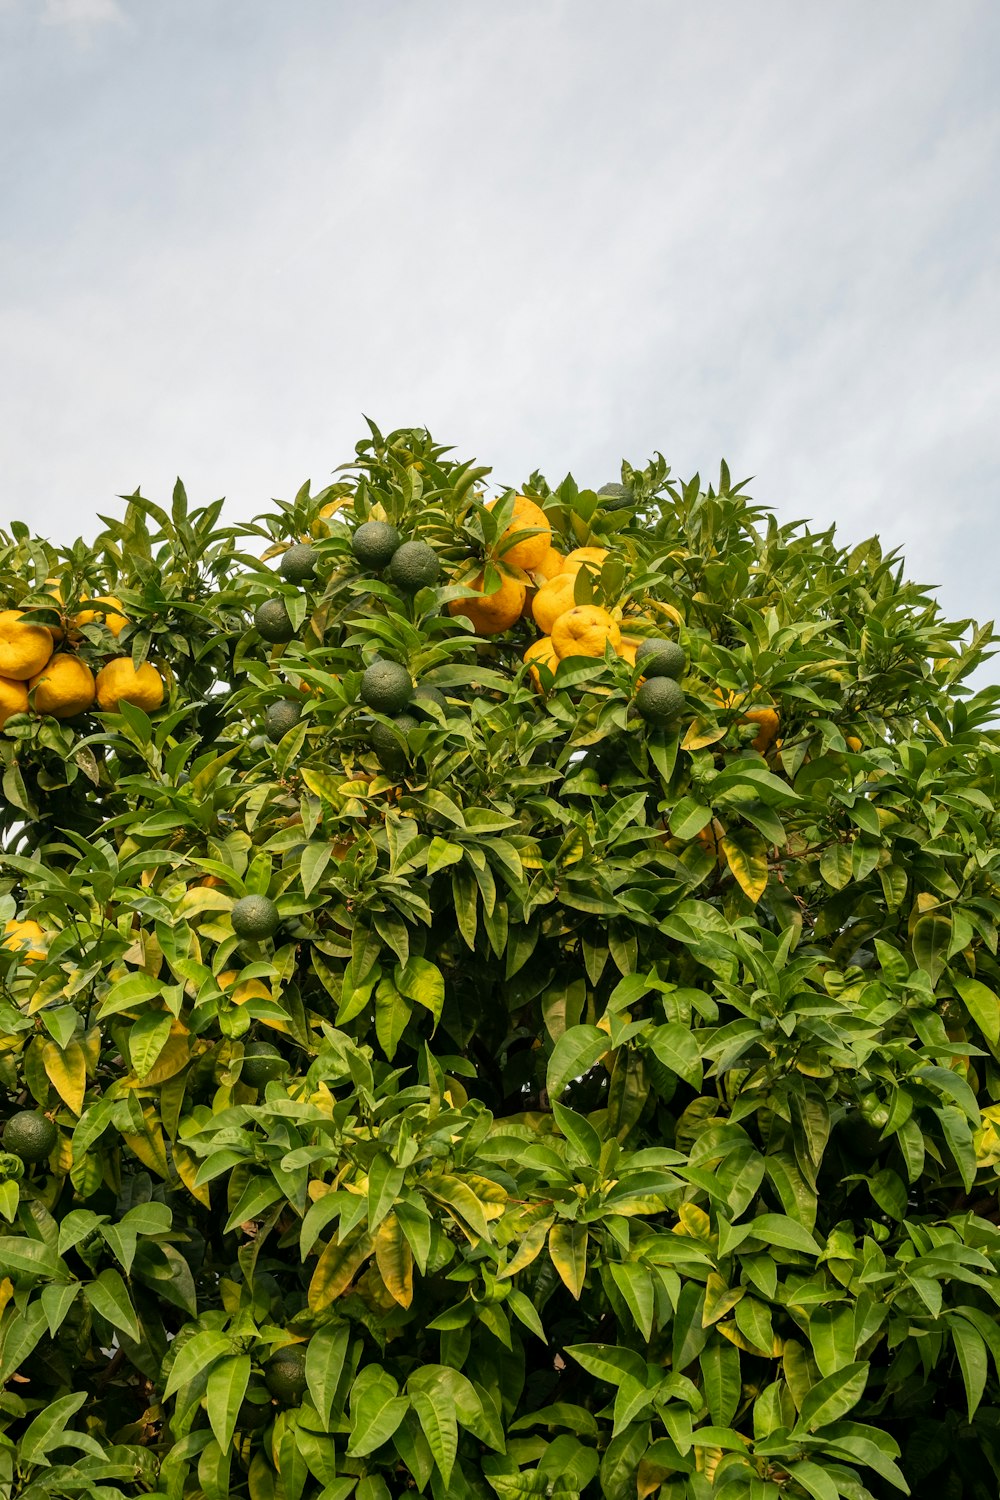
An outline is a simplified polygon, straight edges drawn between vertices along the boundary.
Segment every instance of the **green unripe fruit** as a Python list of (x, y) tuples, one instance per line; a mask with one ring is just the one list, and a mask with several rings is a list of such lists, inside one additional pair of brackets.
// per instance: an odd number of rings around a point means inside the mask
[(433, 586), (440, 574), (440, 565), (436, 552), (426, 543), (419, 541), (404, 542), (394, 553), (389, 566), (389, 574), (393, 583), (405, 593), (414, 594), (424, 587)]
[(238, 900), (232, 908), (231, 919), (234, 932), (239, 939), (249, 941), (261, 941), (271, 938), (278, 927), (281, 919), (275, 902), (264, 895), (249, 895)]
[(284, 644), (292, 640), (295, 634), (295, 628), (288, 614), (284, 601), (279, 598), (272, 598), (259, 605), (254, 615), (254, 623), (263, 640), (276, 644)]
[(252, 1042), (245, 1045), (240, 1074), (241, 1081), (256, 1089), (262, 1088), (271, 1080), (280, 1076), (287, 1071), (287, 1063), (278, 1049), (269, 1043), (263, 1042)]
[(603, 503), (602, 508), (606, 511), (613, 511), (629, 507), (635, 504), (635, 498), (633, 492), (626, 486), (620, 483), (609, 483), (602, 486), (597, 492)]
[(283, 553), (279, 562), (279, 572), (288, 582), (299, 584), (314, 576), (320, 557), (319, 551), (311, 545), (299, 543), (292, 546)]
[(10, 1118), (4, 1127), (2, 1138), (5, 1149), (27, 1164), (35, 1164), (45, 1160), (54, 1148), (58, 1137), (57, 1127), (38, 1110), (19, 1112)]
[(432, 719), (432, 715), (427, 712), (427, 705), (434, 703), (446, 716), (448, 712), (447, 700), (441, 691), (432, 687), (423, 687), (417, 686), (410, 706), (415, 711), (425, 715), (427, 719)]
[(264, 1380), (269, 1391), (284, 1405), (297, 1405), (307, 1389), (305, 1371), (306, 1345), (293, 1344), (280, 1349), (264, 1364)]
[(301, 716), (302, 708), (298, 700), (282, 699), (269, 706), (265, 718), (265, 731), (269, 739), (275, 743), (279, 742), (289, 730), (297, 724)]
[(414, 688), (412, 680), (406, 668), (396, 662), (379, 659), (366, 669), (362, 677), (360, 688), (360, 696), (365, 705), (373, 711), (391, 716), (401, 713), (408, 705), (413, 695)]
[[(408, 757), (405, 749), (400, 743), (392, 729), (381, 723), (376, 723), (371, 726), (369, 740), (384, 770), (390, 774), (398, 774), (407, 766)], [(396, 729), (405, 736), (412, 730), (418, 727), (418, 721), (409, 714), (400, 714), (394, 718), (393, 723)]]
[(384, 521), (372, 520), (364, 523), (355, 530), (351, 542), (352, 550), (356, 559), (363, 567), (380, 571), (387, 565), (400, 544), (401, 538), (395, 527)]
[(636, 694), (635, 703), (639, 714), (646, 723), (654, 727), (664, 727), (675, 725), (685, 710), (685, 697), (679, 686), (671, 677), (654, 677), (643, 682)]
[(678, 679), (683, 675), (687, 665), (685, 653), (676, 641), (663, 637), (651, 637), (643, 640), (636, 649), (635, 665), (646, 678), (662, 677)]

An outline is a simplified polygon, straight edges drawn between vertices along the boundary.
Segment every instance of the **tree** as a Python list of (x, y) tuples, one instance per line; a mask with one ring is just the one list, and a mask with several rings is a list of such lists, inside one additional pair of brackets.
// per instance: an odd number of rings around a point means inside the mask
[[(860, 1500), (897, 1494), (995, 1498), (1000, 1462), (999, 1216), (1000, 1098), (996, 688), (973, 693), (966, 682), (995, 639), (991, 626), (949, 621), (874, 538), (846, 551), (830, 532), (779, 524), (730, 482), (675, 484), (662, 457), (597, 492), (539, 476), (484, 504), (485, 468), (455, 460), (423, 432), (372, 429), (336, 482), (241, 526), (223, 526), (221, 502), (192, 510), (179, 483), (168, 510), (135, 493), (90, 545), (54, 546), (17, 524), (0, 534), (3, 786), (0, 1230), (0, 1494), (336, 1500), (545, 1494), (707, 1500)], [(32, 670), (43, 631), (74, 665)]]

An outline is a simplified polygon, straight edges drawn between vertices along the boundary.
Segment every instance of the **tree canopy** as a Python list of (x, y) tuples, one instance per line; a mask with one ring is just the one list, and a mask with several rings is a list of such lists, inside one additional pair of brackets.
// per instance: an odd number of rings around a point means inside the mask
[(487, 500), (489, 471), (410, 429), (384, 435), (373, 426), (333, 484), (228, 525), (220, 502), (192, 508), (179, 482), (168, 506), (131, 494), (91, 542), (46, 542), (19, 522), (0, 532), (0, 926), (0, 1495), (296, 1500), (557, 1496), (613, 1500), (880, 1500), (893, 1494), (995, 1500), (1000, 1473), (1000, 1006), (997, 698), (967, 681), (995, 642), (992, 626), (951, 620), (874, 537), (846, 548), (830, 529), (780, 523), (732, 480), (676, 482), (661, 456), (598, 490), (532, 476)]

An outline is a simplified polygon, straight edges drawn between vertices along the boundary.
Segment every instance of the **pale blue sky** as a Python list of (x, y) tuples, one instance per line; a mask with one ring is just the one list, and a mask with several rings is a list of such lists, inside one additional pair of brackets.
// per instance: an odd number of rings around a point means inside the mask
[(514, 483), (535, 467), (597, 485), (659, 448), (680, 473), (715, 473), (720, 455), (786, 518), (803, 516), (904, 547), (913, 574), (938, 583), (950, 613), (994, 614), (1000, 521), (1000, 9), (994, 0), (839, 0), (838, 4), (729, 0), (698, 6), (666, 0), (409, 0), (0, 0), (0, 518), (22, 517), (56, 539), (89, 533), (128, 488), (163, 498), (178, 472), (199, 501), (227, 494), (232, 515), (248, 515), (349, 457), (367, 411), (384, 427), (420, 423)]

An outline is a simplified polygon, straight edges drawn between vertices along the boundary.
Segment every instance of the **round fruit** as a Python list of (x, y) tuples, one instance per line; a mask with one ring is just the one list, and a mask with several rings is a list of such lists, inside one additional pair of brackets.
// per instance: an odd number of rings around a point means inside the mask
[(95, 699), (95, 681), (92, 671), (80, 658), (66, 653), (55, 653), (41, 673), (29, 680), (29, 686), (34, 692), (33, 704), (36, 712), (59, 718), (70, 718), (92, 707)]
[(4, 929), (4, 937), (0, 946), (7, 951), (19, 952), (23, 961), (43, 960), (46, 956), (46, 950), (42, 945), (44, 941), (44, 932), (38, 923), (32, 920), (19, 921), (13, 918), (6, 922)]
[(23, 681), (0, 676), (0, 730), (4, 726), (8, 718), (17, 713), (26, 713), (28, 709), (28, 688)]
[(121, 702), (127, 702), (148, 712), (159, 708), (163, 704), (164, 690), (162, 679), (154, 666), (145, 661), (137, 670), (129, 657), (114, 658), (102, 668), (96, 679), (96, 695), (99, 708), (107, 712), (117, 712)]
[(106, 608), (86, 608), (75, 616), (73, 622), (74, 626), (79, 629), (96, 621), (102, 622), (116, 639), (129, 622), (123, 612), (121, 601), (113, 596), (101, 596), (86, 602), (91, 605), (106, 606)]
[(277, 743), (297, 724), (301, 716), (302, 706), (297, 700), (281, 699), (270, 705), (265, 716), (265, 733), (272, 742)]
[(651, 637), (642, 640), (635, 653), (635, 663), (647, 678), (660, 677), (680, 679), (686, 668), (686, 657), (684, 651), (676, 641), (663, 637)]
[(645, 722), (656, 727), (664, 727), (675, 724), (685, 710), (685, 696), (676, 681), (667, 677), (656, 677), (643, 682), (637, 691), (635, 701), (638, 712)]
[(440, 574), (440, 564), (436, 553), (432, 547), (421, 541), (409, 541), (399, 546), (393, 554), (388, 569), (392, 582), (406, 594), (416, 594), (421, 588), (434, 586)]
[(279, 926), (280, 919), (277, 905), (269, 898), (262, 895), (248, 895), (237, 901), (232, 908), (231, 917), (233, 929), (237, 937), (243, 940), (261, 941), (271, 938)]
[(573, 550), (566, 556), (563, 566), (563, 572), (575, 575), (584, 564), (594, 571), (599, 571), (609, 554), (607, 549), (595, 547), (582, 547)]
[[(537, 568), (551, 547), (551, 526), (543, 510), (536, 504), (520, 494), (515, 498), (512, 518), (503, 535), (537, 529), (536, 534), (521, 539), (500, 552), (503, 561), (511, 566), (530, 571)], [(487, 509), (492, 510), (500, 501), (487, 501)]]
[(543, 636), (527, 648), (522, 659), (529, 664), (529, 673), (532, 684), (536, 691), (545, 691), (539, 668), (538, 664), (554, 674), (558, 666), (558, 657), (548, 636)]
[(10, 1118), (4, 1127), (2, 1140), (5, 1149), (19, 1157), (24, 1163), (32, 1164), (44, 1161), (50, 1154), (56, 1143), (58, 1136), (56, 1126), (38, 1110), (19, 1112)]
[(482, 592), (485, 575), (480, 574), (471, 585), (478, 591), (476, 596), (452, 601), (448, 608), (453, 615), (461, 614), (469, 618), (478, 634), (485, 636), (499, 634), (510, 628), (520, 617), (526, 594), (525, 584), (505, 574), (501, 576), (500, 587), (490, 595)]
[(27, 680), (39, 673), (48, 661), (53, 649), (53, 639), (50, 631), (43, 626), (30, 624), (20, 610), (5, 610), (0, 613), (0, 676), (22, 681)]
[(408, 705), (413, 695), (414, 686), (407, 669), (395, 661), (380, 659), (371, 664), (363, 674), (360, 686), (360, 696), (365, 705), (373, 711), (391, 716), (401, 713)]
[(379, 571), (386, 567), (402, 541), (399, 533), (393, 525), (379, 520), (372, 520), (364, 523), (355, 530), (351, 542), (352, 550), (358, 562), (364, 567)]
[(628, 487), (620, 483), (609, 483), (602, 486), (597, 492), (598, 496), (603, 500), (603, 510), (608, 511), (614, 511), (634, 505), (635, 501), (633, 493)]
[(536, 622), (541, 630), (548, 634), (558, 618), (574, 606), (575, 575), (567, 574), (559, 574), (540, 588), (535, 596), (532, 606), (532, 613)]
[(617, 648), (618, 654), (628, 665), (635, 666), (637, 648), (640, 643), (638, 638), (625, 636), (623, 635), (619, 647)]
[(299, 1403), (306, 1390), (305, 1364), (306, 1360), (306, 1347), (302, 1344), (292, 1344), (279, 1349), (264, 1365), (264, 1381), (270, 1393), (285, 1405), (294, 1405)]
[(448, 705), (445, 695), (438, 689), (431, 687), (422, 687), (418, 686), (415, 691), (410, 707), (420, 712), (428, 718), (433, 720), (433, 715), (427, 712), (427, 706), (432, 703), (438, 707), (444, 715), (448, 715)]
[(532, 571), (540, 575), (547, 581), (551, 580), (561, 573), (565, 562), (565, 556), (554, 547), (550, 545), (541, 560)]
[[(408, 758), (405, 747), (401, 745), (397, 736), (386, 724), (374, 723), (369, 731), (369, 741), (383, 768), (388, 774), (397, 774), (405, 768)], [(414, 729), (418, 727), (418, 722), (412, 715), (405, 713), (395, 717), (392, 722), (396, 730), (405, 737)]]
[(272, 598), (261, 603), (255, 611), (254, 623), (262, 639), (275, 644), (285, 644), (295, 636), (295, 629), (282, 598)]
[(284, 579), (295, 584), (299, 584), (313, 577), (321, 557), (316, 549), (310, 545), (299, 543), (291, 546), (282, 555), (279, 562), (279, 571)]
[(263, 1088), (267, 1082), (282, 1075), (287, 1069), (287, 1063), (278, 1049), (268, 1042), (252, 1042), (245, 1045), (240, 1074), (241, 1081), (256, 1089)]
[(594, 605), (577, 605), (565, 612), (553, 624), (551, 635), (553, 648), (560, 659), (572, 656), (602, 657), (608, 644), (616, 650), (621, 642), (621, 633), (618, 624), (606, 610)]
[(270, 1399), (262, 1393), (262, 1400), (254, 1401), (248, 1393), (239, 1407), (236, 1424), (237, 1430), (241, 1432), (256, 1431), (266, 1426), (273, 1416), (273, 1411)]

